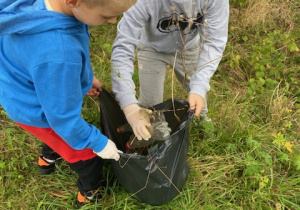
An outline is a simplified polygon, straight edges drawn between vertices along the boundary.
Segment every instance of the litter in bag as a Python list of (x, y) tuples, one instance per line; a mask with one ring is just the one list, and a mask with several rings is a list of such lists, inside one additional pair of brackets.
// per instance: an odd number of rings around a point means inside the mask
[(187, 101), (175, 99), (174, 101), (169, 100), (148, 109), (162, 112), (171, 132), (167, 139), (163, 141), (156, 141), (155, 145), (145, 147), (141, 153), (128, 151), (125, 146), (133, 132), (125, 132), (119, 133), (117, 128), (128, 123), (119, 105), (114, 98), (113, 94), (104, 89), (100, 92), (100, 113), (102, 132), (110, 139), (115, 142), (117, 147), (124, 152), (121, 156), (119, 161), (112, 161), (112, 167), (117, 177), (119, 182), (125, 189), (142, 202), (152, 205), (161, 205), (170, 201), (179, 194), (188, 177), (189, 170), (189, 166), (187, 162), (187, 156), (189, 145), (189, 125), (193, 117), (193, 113), (189, 111), (189, 105)]
[(146, 146), (152, 145), (152, 147), (156, 140), (157, 141), (163, 141), (167, 139), (170, 136), (171, 128), (168, 127), (168, 124), (165, 119), (163, 111), (160, 111), (157, 110), (147, 113), (148, 117), (149, 117), (151, 126), (148, 128), (151, 135), (151, 138), (147, 140), (141, 139), (143, 140), (137, 140), (137, 139), (134, 134), (131, 127), (128, 123), (117, 128), (117, 133), (129, 132), (129, 130), (132, 134), (129, 139), (125, 145), (126, 149), (130, 151), (130, 150), (138, 148), (146, 148)]

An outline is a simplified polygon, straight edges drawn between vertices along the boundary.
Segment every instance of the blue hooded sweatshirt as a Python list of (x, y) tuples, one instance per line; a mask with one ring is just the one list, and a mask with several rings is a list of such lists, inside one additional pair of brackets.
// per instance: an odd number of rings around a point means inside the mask
[(96, 152), (100, 152), (106, 145), (108, 140), (106, 136), (102, 135), (96, 127), (87, 123), (81, 116), (82, 100), (92, 85), (93, 73), (90, 62), (89, 45), (89, 38), (88, 27), (74, 18), (54, 11), (48, 11), (43, 0), (0, 0), (0, 103), (11, 119), (16, 122), (27, 125), (44, 128), (50, 127), (73, 148), (79, 150), (86, 148), (92, 149)]

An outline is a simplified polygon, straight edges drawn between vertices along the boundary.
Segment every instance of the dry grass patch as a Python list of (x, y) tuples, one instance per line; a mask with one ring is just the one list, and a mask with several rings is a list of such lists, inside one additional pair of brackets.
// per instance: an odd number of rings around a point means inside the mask
[(292, 30), (294, 27), (294, 20), (296, 15), (291, 9), (289, 4), (290, 0), (263, 0), (265, 1), (257, 0), (249, 0), (247, 7), (240, 10), (235, 9), (231, 9), (231, 18), (232, 22), (238, 22), (238, 25), (244, 28), (255, 28), (261, 24), (267, 26), (270, 24), (275, 24), (275, 26), (283, 26), (287, 30)]

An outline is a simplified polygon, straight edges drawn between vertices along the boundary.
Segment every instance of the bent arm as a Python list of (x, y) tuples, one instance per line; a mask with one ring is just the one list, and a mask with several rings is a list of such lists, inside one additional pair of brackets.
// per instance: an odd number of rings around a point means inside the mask
[(141, 30), (148, 18), (148, 14), (140, 2), (144, 1), (139, 1), (124, 14), (118, 25), (118, 33), (113, 45), (112, 50), (112, 67), (111, 71), (112, 83), (112, 89), (116, 97), (116, 99), (120, 104), (121, 108), (133, 103), (138, 103), (136, 96), (135, 85), (132, 79), (132, 76), (134, 72), (134, 68), (133, 61), (135, 58), (135, 51), (137, 47), (141, 34)]
[(207, 7), (207, 11), (205, 11), (205, 20), (200, 33), (200, 53), (196, 72), (192, 75), (190, 83), (190, 93), (197, 94), (205, 98), (206, 93), (210, 90), (209, 82), (211, 78), (215, 72), (219, 64), (223, 54), (226, 45), (228, 34), (229, 5), (229, 0), (215, 0)]
[[(51, 128), (73, 148), (77, 150), (88, 148), (92, 149), (96, 152), (101, 151), (106, 146), (108, 139), (94, 126), (89, 124), (81, 117), (81, 113), (83, 98), (86, 93), (91, 87), (88, 86), (87, 81), (83, 85), (80, 74), (82, 67), (80, 63), (58, 62), (48, 62), (40, 65), (31, 70), (31, 74), (37, 95), (43, 111)], [(92, 72), (89, 73), (90, 85), (93, 78)]]

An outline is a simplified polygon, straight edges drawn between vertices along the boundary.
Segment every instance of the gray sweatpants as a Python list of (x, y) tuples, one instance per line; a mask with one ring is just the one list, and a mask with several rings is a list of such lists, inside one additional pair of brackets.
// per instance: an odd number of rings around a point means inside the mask
[[(173, 69), (174, 61), (175, 57), (175, 53), (162, 53), (158, 52), (151, 48), (140, 43), (137, 48), (137, 53), (139, 74), (140, 92), (139, 102), (146, 106), (153, 106), (159, 103), (163, 102), (164, 84), (166, 74), (167, 64)], [(189, 85), (190, 77), (194, 72), (196, 68), (199, 55), (199, 46), (196, 46), (184, 52), (184, 56), (181, 52), (177, 53), (174, 71), (176, 76), (179, 81), (188, 92), (189, 90)], [(206, 100), (205, 98), (205, 106), (201, 113), (202, 114), (206, 114), (208, 110)]]

